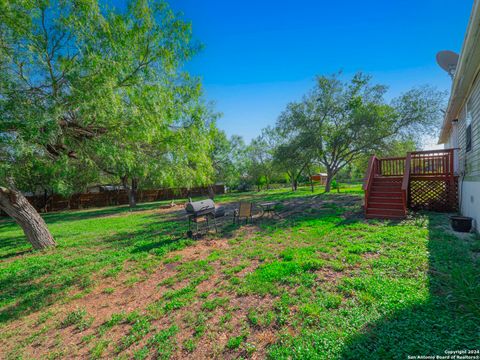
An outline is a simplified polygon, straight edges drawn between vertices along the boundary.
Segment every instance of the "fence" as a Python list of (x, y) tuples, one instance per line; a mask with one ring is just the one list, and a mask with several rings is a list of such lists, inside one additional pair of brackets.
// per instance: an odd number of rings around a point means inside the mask
[[(47, 197), (41, 196), (27, 196), (28, 201), (40, 212), (46, 212), (70, 210), (120, 205), (129, 203), (127, 190), (116, 190), (112, 191), (107, 191), (96, 193), (89, 193), (75, 194), (70, 197), (64, 197), (56, 194)], [(199, 187), (188, 189), (184, 188), (174, 189), (144, 190), (137, 191), (137, 202), (140, 203), (166, 200), (181, 199), (198, 196), (209, 195), (210, 191), (209, 187)], [(225, 185), (215, 185), (210, 188), (216, 194), (225, 194)], [(0, 216), (5, 214), (0, 211)]]

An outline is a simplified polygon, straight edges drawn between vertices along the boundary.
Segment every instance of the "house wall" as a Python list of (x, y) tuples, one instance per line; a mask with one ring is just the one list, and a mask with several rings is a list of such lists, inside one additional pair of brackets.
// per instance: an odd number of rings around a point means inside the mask
[(445, 150), (446, 149), (455, 149), (454, 152), (454, 170), (455, 174), (459, 174), (459, 153), (458, 132), (458, 122), (454, 121), (450, 130), (447, 141), (444, 145)]
[(460, 200), (461, 204), (461, 212), (464, 216), (468, 216), (474, 218), (474, 227), (478, 233), (480, 230), (480, 181), (465, 181), (459, 184), (459, 188), (460, 196), (463, 196)]
[[(472, 113), (472, 149), (466, 153), (466, 105), (464, 105), (460, 113), (457, 126), (458, 136), (458, 162), (459, 184), (459, 196), (461, 212), (465, 216), (474, 217), (476, 230), (480, 231), (480, 81), (477, 80), (472, 88), (465, 104), (469, 102)], [(453, 142), (452, 132), (450, 133), (452, 139), (448, 142)]]

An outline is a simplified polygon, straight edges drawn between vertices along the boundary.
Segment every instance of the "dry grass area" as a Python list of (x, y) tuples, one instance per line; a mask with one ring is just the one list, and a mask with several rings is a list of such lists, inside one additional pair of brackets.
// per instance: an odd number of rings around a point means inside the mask
[[(185, 238), (186, 224), (181, 206), (165, 210), (157, 204), (145, 204), (133, 213), (117, 208), (49, 215), (45, 218), (60, 244), (57, 249), (39, 253), (30, 252), (19, 230), (10, 222), (0, 223), (0, 240), (9, 245), (1, 246), (0, 285), (0, 358), (113, 358), (132, 359), (343, 358), (401, 358), (406, 354), (441, 353), (442, 349), (473, 348), (478, 342), (479, 289), (478, 280), (480, 241), (474, 236), (459, 238), (443, 230), (445, 216), (433, 214), (417, 215), (403, 222), (367, 221), (363, 219), (359, 192), (327, 195), (278, 190), (257, 194), (241, 194), (242, 199), (278, 201), (279, 219), (258, 219), (254, 224), (234, 225), (226, 218), (218, 234), (211, 233), (195, 241)], [(229, 195), (218, 199), (230, 208), (241, 196)], [(455, 336), (448, 335), (447, 329), (455, 329)], [(450, 302), (442, 301), (448, 294)]]

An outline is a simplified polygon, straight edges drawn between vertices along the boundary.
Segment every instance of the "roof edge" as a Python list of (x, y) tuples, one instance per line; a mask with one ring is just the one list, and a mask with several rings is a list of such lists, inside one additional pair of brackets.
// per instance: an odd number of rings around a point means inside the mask
[(451, 127), (451, 122), (458, 118), (459, 113), (462, 108), (477, 75), (480, 67), (480, 46), (478, 46), (480, 39), (480, 11), (479, 0), (474, 0), (474, 2), (463, 44), (461, 50), (459, 60), (453, 81), (448, 106), (445, 115), (440, 134), (438, 144), (443, 144), (447, 142)]

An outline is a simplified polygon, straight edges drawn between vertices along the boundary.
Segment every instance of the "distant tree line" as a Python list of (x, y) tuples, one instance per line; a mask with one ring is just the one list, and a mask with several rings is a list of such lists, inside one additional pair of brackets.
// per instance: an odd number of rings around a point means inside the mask
[(333, 178), (356, 179), (363, 177), (369, 157), (373, 154), (380, 156), (400, 156), (421, 147), (426, 135), (431, 135), (437, 131), (444, 97), (443, 93), (427, 86), (412, 89), (389, 102), (385, 101), (386, 85), (372, 84), (371, 77), (361, 73), (355, 74), (351, 79), (344, 81), (340, 73), (329, 76), (317, 76), (314, 88), (299, 101), (288, 104), (273, 127), (268, 127), (248, 145), (236, 136), (228, 140), (224, 133), (218, 132), (215, 142), (214, 153), (217, 160), (214, 164), (217, 180), (226, 182), (232, 188), (242, 188), (247, 186), (267, 189), (272, 182), (287, 178), (293, 190), (296, 190), (300, 179), (307, 179), (316, 172), (323, 172), (327, 174), (325, 191), (330, 192)]

